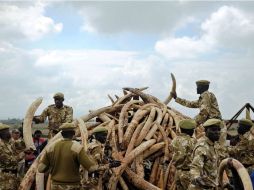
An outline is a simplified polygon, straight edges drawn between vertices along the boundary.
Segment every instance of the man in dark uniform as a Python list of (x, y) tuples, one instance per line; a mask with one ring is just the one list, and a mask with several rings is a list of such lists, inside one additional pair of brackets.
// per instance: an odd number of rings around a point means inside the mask
[(41, 123), (45, 122), (45, 121), (48, 116), (49, 126), (49, 138), (51, 138), (59, 131), (59, 127), (64, 123), (71, 123), (73, 120), (73, 111), (72, 107), (68, 106), (63, 104), (64, 98), (64, 94), (59, 92), (60, 93), (57, 93), (53, 96), (55, 103), (56, 104), (50, 105), (45, 109), (44, 110), (41, 115), (37, 116), (34, 116), (33, 121), (36, 123)]
[(19, 182), (17, 176), (18, 164), (24, 157), (24, 153), (22, 152), (18, 154), (16, 152), (15, 146), (11, 140), (11, 135), (9, 130), (10, 126), (0, 123), (0, 189), (3, 190), (15, 190), (18, 188)]
[(110, 167), (110, 165), (99, 165), (94, 162), (91, 157), (88, 156), (83, 147), (76, 141), (72, 140), (75, 134), (75, 128), (74, 124), (70, 123), (63, 123), (59, 129), (62, 130), (63, 139), (57, 142), (48, 149), (47, 149), (45, 154), (39, 164), (38, 169), (39, 172), (44, 172), (50, 170), (52, 184), (51, 185), (52, 190), (80, 190), (80, 176), (79, 169), (81, 164), (86, 170), (92, 172), (98, 170), (104, 170)]

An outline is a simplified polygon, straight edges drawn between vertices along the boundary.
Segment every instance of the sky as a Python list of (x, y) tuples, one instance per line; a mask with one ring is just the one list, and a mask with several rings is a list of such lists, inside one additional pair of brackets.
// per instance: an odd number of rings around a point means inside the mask
[[(247, 102), (254, 104), (254, 89), (252, 83), (254, 79), (254, 2), (250, 1), (119, 1), (34, 1), (0, 1), (0, 119), (15, 118), (24, 118), (27, 108), (37, 97), (43, 97), (43, 102), (35, 114), (40, 114), (44, 108), (53, 103), (53, 93), (62, 92), (65, 96), (64, 104), (74, 107), (74, 118), (87, 114), (91, 110), (111, 105), (108, 94), (116, 99), (114, 95), (123, 96), (122, 87), (149, 87), (145, 92), (154, 96), (164, 101), (170, 92), (171, 84), (170, 72), (174, 74), (177, 82), (177, 96), (191, 101), (198, 99), (195, 81), (205, 79), (211, 81), (209, 91), (213, 92), (216, 96), (224, 119), (229, 119)], [(173, 101), (168, 104), (184, 114), (193, 117), (198, 113), (198, 109), (190, 109), (177, 104)]]

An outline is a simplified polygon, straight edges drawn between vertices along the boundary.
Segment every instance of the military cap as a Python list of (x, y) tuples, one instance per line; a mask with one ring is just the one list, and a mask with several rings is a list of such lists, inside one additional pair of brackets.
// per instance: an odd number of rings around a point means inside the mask
[(92, 132), (93, 133), (101, 133), (99, 132), (103, 133), (107, 133), (108, 131), (108, 129), (104, 127), (95, 127)]
[(238, 123), (246, 126), (252, 126), (253, 124), (251, 120), (247, 119), (241, 119), (241, 121), (240, 119)]
[(59, 92), (55, 94), (54, 94), (53, 98), (64, 98), (64, 94), (60, 92)]
[(210, 83), (210, 81), (206, 80), (198, 80), (197, 82), (196, 80), (196, 85), (209, 85)]
[(221, 120), (217, 119), (209, 119), (203, 124), (203, 128), (204, 126), (205, 128), (211, 126), (216, 126), (221, 127), (221, 123), (222, 125)]
[(5, 129), (9, 129), (10, 127), (11, 126), (1, 123), (0, 124), (0, 131)]
[(61, 130), (65, 131), (70, 130), (74, 130), (76, 128), (74, 124), (70, 123), (64, 123), (58, 128)]
[(238, 134), (237, 128), (235, 127), (231, 127), (231, 128), (227, 130), (227, 134), (233, 137), (237, 136)]
[(183, 119), (185, 120), (181, 120), (178, 125), (180, 128), (185, 129), (194, 129), (196, 127), (196, 123), (195, 120), (191, 119)]

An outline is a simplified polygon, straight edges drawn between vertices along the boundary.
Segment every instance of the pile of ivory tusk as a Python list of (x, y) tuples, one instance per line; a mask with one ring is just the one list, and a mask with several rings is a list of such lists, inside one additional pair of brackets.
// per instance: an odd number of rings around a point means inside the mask
[[(132, 187), (143, 190), (174, 189), (174, 167), (170, 162), (172, 155), (169, 145), (179, 129), (178, 128), (179, 121), (188, 117), (167, 106), (172, 98), (170, 94), (164, 102), (153, 96), (143, 92), (146, 88), (123, 88), (123, 97), (117, 97), (116, 101), (110, 96), (108, 96), (111, 101), (112, 105), (98, 109), (73, 121), (74, 124), (78, 126), (76, 135), (81, 136), (83, 148), (87, 149), (87, 142), (93, 128), (97, 126), (101, 126), (108, 129), (108, 140), (112, 150), (112, 157), (117, 160), (120, 160), (122, 164), (117, 168), (111, 170), (108, 182), (108, 189), (112, 190), (121, 189), (126, 190)], [(19, 190), (26, 190), (30, 189), (32, 183), (36, 176), (43, 178), (41, 175), (36, 174), (39, 160), (45, 152), (45, 150), (55, 142), (62, 138), (60, 133), (51, 139), (46, 147), (32, 165), (26, 174), (21, 183)], [(43, 99), (39, 98), (29, 107), (26, 116), (24, 126), (24, 140), (28, 148), (34, 147), (31, 137), (31, 129), (32, 117)], [(175, 91), (175, 80), (172, 74), (173, 86), (171, 91)], [(144, 167), (144, 163), (148, 163), (150, 170)], [(37, 184), (37, 187), (44, 186), (41, 184)], [(35, 182), (42, 183), (39, 179)], [(87, 174), (82, 176), (87, 178)]]

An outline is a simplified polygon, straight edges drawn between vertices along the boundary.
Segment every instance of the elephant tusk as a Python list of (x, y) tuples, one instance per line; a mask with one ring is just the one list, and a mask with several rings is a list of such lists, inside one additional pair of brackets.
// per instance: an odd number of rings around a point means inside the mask
[(34, 114), (42, 102), (43, 99), (42, 98), (38, 98), (30, 105), (26, 113), (24, 120), (23, 127), (23, 131), (24, 141), (27, 149), (31, 149), (36, 150), (35, 146), (33, 142), (32, 134), (32, 130), (31, 128)]
[(171, 92), (176, 92), (176, 81), (175, 77), (173, 73), (171, 73), (172, 85), (172, 87), (169, 95), (165, 101), (164, 100), (164, 104), (166, 104), (166, 105), (170, 102), (173, 97), (172, 98)]

